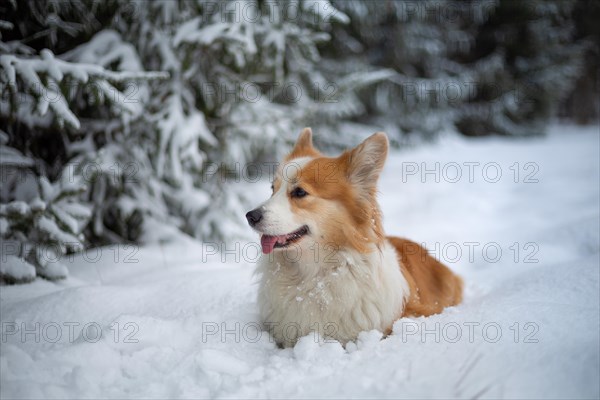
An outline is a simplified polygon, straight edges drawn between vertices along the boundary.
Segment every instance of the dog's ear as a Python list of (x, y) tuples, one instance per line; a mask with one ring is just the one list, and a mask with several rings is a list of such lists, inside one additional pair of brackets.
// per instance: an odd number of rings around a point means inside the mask
[(312, 131), (310, 127), (306, 127), (301, 132), (293, 149), (289, 155), (287, 159), (298, 157), (309, 156), (313, 156), (318, 155), (318, 151), (313, 147), (312, 138)]
[(298, 137), (296, 143), (292, 152), (300, 152), (304, 150), (311, 149), (313, 148), (312, 137), (312, 131), (310, 127), (305, 127), (302, 131)]
[(366, 139), (356, 147), (347, 153), (347, 176), (351, 183), (363, 187), (375, 189), (378, 178), (383, 168), (387, 155), (389, 145), (387, 135), (382, 132), (377, 132)]

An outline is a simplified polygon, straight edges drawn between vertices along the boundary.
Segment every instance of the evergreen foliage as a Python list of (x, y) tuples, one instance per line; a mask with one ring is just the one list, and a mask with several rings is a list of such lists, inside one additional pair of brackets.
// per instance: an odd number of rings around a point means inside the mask
[(366, 109), (356, 120), (378, 125), (395, 134), (398, 140), (407, 139), (407, 133), (430, 137), (443, 130), (457, 130), (465, 135), (478, 136), (493, 134), (516, 136), (542, 134), (547, 121), (557, 114), (557, 108), (569, 94), (575, 82), (582, 74), (584, 52), (592, 43), (575, 40), (574, 12), (578, 2), (557, 0), (499, 1), (466, 2), (446, 0), (367, 2), (350, 0), (333, 3), (350, 17), (350, 27), (338, 26), (332, 35), (334, 39), (324, 53), (331, 61), (330, 74), (366, 71), (375, 67), (383, 67), (394, 72), (389, 77), (360, 91)]
[(238, 183), (249, 163), (271, 160), (286, 149), (301, 127), (309, 125), (328, 135), (320, 135), (321, 146), (342, 147), (357, 142), (352, 124), (358, 123), (389, 132), (396, 145), (412, 137), (432, 137), (442, 130), (457, 130), (468, 135), (524, 135), (540, 133), (575, 85), (597, 88), (597, 44), (592, 17), (585, 14), (590, 2), (550, 0), (461, 2), (449, 1), (288, 0), (268, 1), (167, 0), (163, 1), (11, 0), (0, 4), (0, 165), (2, 177), (0, 192), (0, 234), (2, 238), (2, 276), (5, 281), (27, 281), (39, 275), (53, 280), (65, 276), (67, 270), (56, 259), (85, 247), (113, 243), (139, 243), (172, 240), (174, 232), (184, 232), (203, 240), (238, 237), (249, 193)]

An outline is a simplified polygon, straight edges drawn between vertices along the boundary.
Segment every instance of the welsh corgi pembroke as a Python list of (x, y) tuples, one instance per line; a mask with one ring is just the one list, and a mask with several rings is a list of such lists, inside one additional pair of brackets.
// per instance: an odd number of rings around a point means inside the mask
[(317, 332), (322, 338), (339, 340), (345, 347), (347, 342), (356, 340), (359, 332), (376, 329), (385, 334), (391, 333), (393, 323), (402, 316), (427, 316), (441, 312), (446, 307), (456, 305), (462, 300), (462, 280), (448, 268), (429, 255), (423, 246), (406, 239), (385, 236), (382, 225), (382, 216), (376, 198), (378, 178), (384, 166), (389, 146), (386, 133), (376, 132), (356, 147), (337, 157), (326, 157), (313, 147), (311, 128), (304, 128), (293, 149), (279, 166), (274, 178), (271, 197), (257, 208), (245, 214), (250, 226), (261, 235), (262, 254), (257, 271), (259, 275), (258, 306), (264, 327), (271, 333), (279, 346), (292, 347), (301, 336)]

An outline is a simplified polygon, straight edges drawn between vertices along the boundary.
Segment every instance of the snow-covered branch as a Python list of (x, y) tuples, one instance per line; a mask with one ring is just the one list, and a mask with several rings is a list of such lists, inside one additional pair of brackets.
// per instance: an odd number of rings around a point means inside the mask
[(69, 77), (74, 84), (81, 85), (92, 84), (100, 96), (125, 111), (133, 113), (134, 109), (128, 101), (121, 101), (117, 99), (126, 99), (127, 95), (111, 84), (135, 80), (162, 79), (168, 78), (168, 72), (147, 72), (111, 71), (97, 65), (82, 63), (72, 63), (56, 58), (52, 51), (45, 49), (40, 52), (40, 58), (25, 58), (10, 54), (0, 55), (0, 85), (7, 88), (15, 95), (19, 90), (18, 81), (23, 82), (24, 89), (36, 98), (36, 111), (43, 116), (49, 109), (53, 111), (60, 125), (64, 123), (74, 129), (80, 129), (80, 122), (70, 107), (67, 100), (61, 89), (61, 84)]

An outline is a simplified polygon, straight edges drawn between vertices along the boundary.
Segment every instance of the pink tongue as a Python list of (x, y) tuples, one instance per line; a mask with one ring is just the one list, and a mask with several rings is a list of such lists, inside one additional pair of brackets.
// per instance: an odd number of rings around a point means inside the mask
[(278, 236), (261, 235), (261, 241), (262, 251), (264, 254), (268, 254), (272, 252), (275, 245), (278, 239)]

